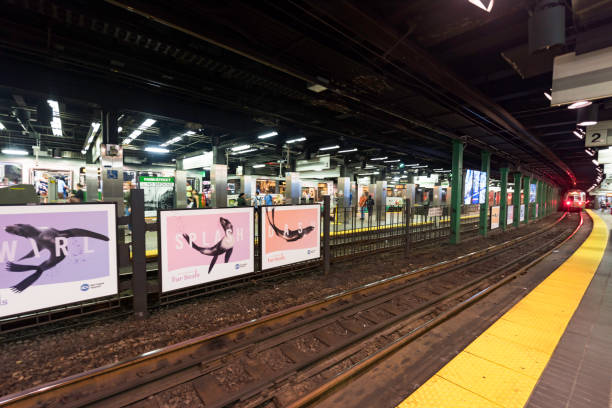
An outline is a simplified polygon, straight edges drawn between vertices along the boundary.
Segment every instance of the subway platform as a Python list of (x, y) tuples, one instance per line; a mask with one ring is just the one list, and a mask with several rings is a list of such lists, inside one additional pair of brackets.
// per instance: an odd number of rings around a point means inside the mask
[(561, 407), (611, 407), (612, 361), (612, 246), (609, 232), (612, 227), (612, 216), (594, 211), (588, 211), (593, 220), (593, 228), (588, 237), (573, 254), (535, 288), (399, 404), (400, 408), (417, 407), (455, 408), (504, 407), (556, 408)]

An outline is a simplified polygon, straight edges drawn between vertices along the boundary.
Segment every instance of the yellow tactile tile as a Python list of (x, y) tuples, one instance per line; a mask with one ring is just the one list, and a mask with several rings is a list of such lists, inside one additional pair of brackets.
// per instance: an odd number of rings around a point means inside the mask
[[(500, 408), (501, 406), (494, 403), (436, 375), (427, 381), (428, 387), (421, 387), (411, 395), (411, 398), (404, 401), (397, 407), (402, 408), (472, 408), (476, 407), (483, 408)], [(435, 392), (428, 392), (431, 390), (435, 390)]]
[[(504, 339), (484, 333), (465, 349), (466, 352), (501, 365), (505, 367), (528, 376), (537, 380), (540, 374), (546, 365), (550, 355), (536, 349), (529, 347)], [(506, 359), (507, 354), (512, 354), (514, 359)]]
[(438, 372), (439, 376), (484, 398), (505, 407), (522, 407), (522, 403), (528, 398), (531, 388), (537, 380), (471, 354), (464, 352), (458, 355), (448, 364)]
[(459, 408), (463, 407), (478, 408), (496, 406), (511, 408), (524, 406), (594, 275), (605, 252), (609, 233), (606, 225), (595, 213), (588, 211), (593, 219), (593, 230), (580, 248), (546, 279), (422, 386), (400, 404), (400, 408), (413, 407)]

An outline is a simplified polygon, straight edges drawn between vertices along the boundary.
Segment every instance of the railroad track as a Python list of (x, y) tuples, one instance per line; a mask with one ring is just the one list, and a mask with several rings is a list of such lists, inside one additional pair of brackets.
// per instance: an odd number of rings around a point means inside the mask
[[(564, 214), (557, 222), (547, 228), (507, 242), (451, 260), (397, 275), (365, 286), (302, 305), (224, 330), (147, 353), (133, 359), (93, 370), (33, 389), (1, 398), (0, 406), (31, 407), (127, 406), (166, 390), (187, 385), (195, 391), (206, 407), (239, 406), (303, 406), (311, 403), (401, 345), (417, 336), (516, 276), (565, 240), (568, 235), (568, 215)], [(295, 387), (308, 391), (304, 395), (295, 394)]]

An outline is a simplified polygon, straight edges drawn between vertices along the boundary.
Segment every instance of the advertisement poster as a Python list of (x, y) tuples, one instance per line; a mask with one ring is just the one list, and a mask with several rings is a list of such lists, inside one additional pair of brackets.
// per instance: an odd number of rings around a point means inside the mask
[(494, 229), (499, 228), (500, 222), (500, 206), (494, 206), (492, 207), (491, 208), (491, 229)]
[[(481, 172), (476, 170), (466, 170), (466, 173), (464, 187), (464, 204), (468, 205), (471, 204), (477, 204), (481, 202), (480, 199), (481, 194), (480, 192), (480, 188)], [(484, 173), (486, 177), (486, 173)]]
[(480, 172), (479, 189), (479, 201), (480, 205), (485, 203), (487, 187), (487, 173), (485, 172)]
[(252, 207), (242, 208), (198, 209), (161, 211), (159, 217), (160, 257), (162, 292), (170, 291), (254, 272), (254, 211)]
[(512, 224), (513, 222), (513, 211), (514, 209), (513, 205), (509, 205), (507, 208), (507, 225)]
[(473, 182), (471, 196), (471, 204), (479, 204), (480, 202), (480, 194), (479, 190), (480, 186), (480, 171), (474, 170)]
[(22, 183), (22, 168), (21, 164), (15, 163), (4, 162), (0, 162), (0, 180), (1, 178), (0, 186), (8, 186)]
[(525, 220), (525, 204), (522, 204), (520, 207), (520, 217), (519, 219), (521, 222)]
[(262, 269), (268, 269), (303, 261), (320, 258), (320, 205), (300, 205), (296, 206), (262, 207)]
[(536, 193), (537, 185), (535, 184), (530, 184), (529, 202), (531, 203), (536, 201)]
[(174, 206), (174, 177), (162, 177), (140, 176), (139, 179), (139, 187), (144, 190), (145, 210), (145, 217), (153, 217), (157, 216), (157, 210), (172, 209)]
[(45, 308), (117, 294), (118, 288), (117, 274), (116, 209), (115, 204), (69, 204), (64, 205), (16, 206), (0, 206), (0, 317), (23, 313)]

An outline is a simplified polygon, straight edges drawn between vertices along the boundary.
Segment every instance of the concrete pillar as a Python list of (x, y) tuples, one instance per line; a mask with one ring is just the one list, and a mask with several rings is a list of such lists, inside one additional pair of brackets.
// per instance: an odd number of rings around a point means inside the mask
[(461, 196), (463, 172), (463, 158), (464, 146), (462, 141), (458, 140), (453, 140), (451, 184), (452, 191), (451, 200), (451, 229), (450, 240), (452, 244), (456, 244), (460, 243), (460, 232), (461, 210), (462, 201)]
[(501, 179), (500, 181), (501, 185), (501, 189), (500, 194), (501, 194), (500, 201), (500, 222), (502, 230), (507, 230), (507, 220), (508, 208), (507, 195), (508, 173), (508, 168), (503, 166), (500, 170)]
[(174, 181), (174, 208), (187, 208), (186, 186), (187, 180), (186, 182), (187, 175), (186, 171), (182, 170), (175, 170)]
[(214, 208), (227, 207), (227, 165), (221, 164), (214, 164), (211, 166), (210, 177), (210, 188), (211, 206)]
[(433, 189), (433, 196), (432, 205), (435, 206), (440, 206), (441, 204), (441, 187), (439, 186), (434, 186)]
[[(405, 187), (406, 196), (405, 198), (410, 201), (410, 205), (414, 207), (415, 200), (415, 196), (416, 188), (415, 184), (406, 184)], [(448, 201), (448, 196), (447, 199)]]
[(301, 183), (299, 173), (295, 172), (287, 172), (285, 176), (286, 180), (285, 189), (285, 200), (286, 204), (299, 204), (301, 196)]
[(98, 166), (94, 164), (87, 164), (86, 167), (86, 202), (92, 202), (98, 200), (98, 189), (99, 185), (98, 174)]
[[(256, 177), (252, 175), (244, 175), (240, 177), (240, 182), (241, 190), (240, 192), (245, 194), (245, 199), (251, 200), (255, 193), (256, 189)], [(277, 183), (277, 187), (278, 185), (280, 183)]]
[(104, 144), (101, 146), (100, 165), (100, 170), (102, 189), (102, 199), (106, 202), (116, 202), (118, 214), (124, 214), (123, 195), (123, 147), (115, 144)]
[(387, 187), (387, 181), (377, 181), (375, 185), (376, 190), (375, 191), (375, 195), (374, 199), (375, 203), (374, 211), (378, 213), (383, 217), (384, 217), (386, 205)]
[(522, 180), (522, 175), (519, 171), (514, 174), (514, 181), (513, 204), (513, 223), (514, 227), (519, 227), (520, 223), (520, 208), (521, 202)]
[(479, 229), (480, 235), (486, 237), (488, 232), (489, 227), (488, 223), (489, 207), (489, 186), (490, 170), (491, 152), (483, 150), (481, 153), (481, 171), (486, 173), (486, 179), (485, 192), (484, 203), (480, 203), (480, 216)]
[(340, 208), (348, 207), (352, 204), (350, 202), (351, 186), (350, 177), (338, 177), (337, 182), (337, 207)]

